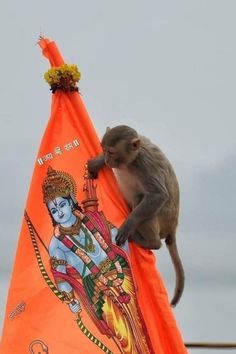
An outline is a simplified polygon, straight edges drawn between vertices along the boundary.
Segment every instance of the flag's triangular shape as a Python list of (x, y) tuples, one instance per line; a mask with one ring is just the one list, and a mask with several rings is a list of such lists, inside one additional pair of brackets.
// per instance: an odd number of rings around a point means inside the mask
[[(151, 251), (145, 250), (132, 243), (120, 249), (113, 241), (118, 227), (127, 215), (128, 210), (120, 194), (112, 172), (107, 170), (102, 171), (95, 182), (87, 178), (85, 165), (87, 160), (100, 152), (100, 144), (94, 128), (78, 92), (67, 93), (57, 90), (52, 97), (51, 116), (44, 134), (35, 165), (20, 235), (7, 303), (2, 339), (0, 349), (1, 354), (24, 354), (28, 353), (71, 354), (113, 353), (134, 354), (180, 354), (187, 353), (168, 302), (167, 294), (159, 274), (155, 267), (155, 257)], [(39, 44), (51, 65), (56, 67), (65, 64), (55, 43), (42, 38)]]

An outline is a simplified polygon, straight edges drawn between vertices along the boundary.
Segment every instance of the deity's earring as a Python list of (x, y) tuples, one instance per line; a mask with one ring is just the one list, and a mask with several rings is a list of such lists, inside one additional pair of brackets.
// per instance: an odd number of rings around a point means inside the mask
[(70, 200), (71, 198), (70, 202), (72, 211), (76, 210), (75, 209), (75, 204), (77, 203), (75, 198), (74, 197), (72, 193), (70, 193)]
[(72, 212), (75, 211), (75, 208), (72, 198), (69, 202), (71, 209)]

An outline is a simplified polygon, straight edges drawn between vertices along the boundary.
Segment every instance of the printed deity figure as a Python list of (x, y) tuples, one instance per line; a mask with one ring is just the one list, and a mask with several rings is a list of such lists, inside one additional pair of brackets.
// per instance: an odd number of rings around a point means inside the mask
[(78, 316), (83, 311), (87, 311), (101, 333), (113, 339), (123, 354), (141, 354), (152, 353), (146, 339), (145, 327), (138, 309), (135, 291), (128, 260), (128, 243), (122, 249), (116, 245), (114, 241), (118, 229), (105, 219), (103, 212), (97, 210), (97, 201), (95, 189), (92, 180), (85, 177), (86, 182), (84, 188), (87, 198), (83, 203), (84, 211), (78, 204), (75, 198), (76, 186), (73, 177), (62, 171), (55, 171), (50, 166), (42, 186), (44, 202), (49, 212), (54, 229), (49, 245), (49, 249), (51, 270), (58, 289), (65, 297), (70, 310)]

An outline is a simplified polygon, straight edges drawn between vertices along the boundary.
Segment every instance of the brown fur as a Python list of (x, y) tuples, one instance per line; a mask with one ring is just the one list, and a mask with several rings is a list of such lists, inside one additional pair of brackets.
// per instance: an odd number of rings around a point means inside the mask
[(107, 130), (102, 140), (103, 154), (92, 160), (88, 161), (88, 168), (91, 176), (96, 177), (99, 170), (104, 164), (113, 169), (115, 175), (120, 188), (132, 211), (125, 222), (119, 230), (116, 240), (119, 246), (128, 238), (145, 248), (152, 249), (158, 249), (162, 246), (161, 239), (165, 240), (175, 268), (176, 276), (176, 284), (175, 293), (171, 303), (173, 306), (177, 304), (182, 294), (184, 286), (184, 270), (178, 252), (176, 244), (176, 230), (178, 222), (179, 210), (179, 188), (176, 176), (170, 163), (161, 150), (148, 139), (146, 137), (138, 135), (134, 129), (126, 126), (120, 126)]

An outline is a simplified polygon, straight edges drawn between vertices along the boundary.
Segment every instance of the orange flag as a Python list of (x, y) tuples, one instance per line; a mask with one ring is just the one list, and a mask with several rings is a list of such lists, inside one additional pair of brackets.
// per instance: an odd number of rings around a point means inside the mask
[(155, 265), (154, 253), (127, 242), (123, 247), (118, 247), (114, 241), (118, 228), (127, 215), (128, 209), (119, 191), (112, 172), (104, 167), (96, 181), (87, 178), (86, 161), (101, 152), (99, 140), (82, 100), (74, 84), (79, 75), (75, 66), (66, 65), (55, 43), (47, 39), (42, 38), (39, 43), (44, 55), (49, 59), (52, 69), (47, 78), (53, 91), (51, 114), (36, 160), (31, 184), (25, 210), (9, 292), (0, 350), (1, 354), (47, 353), (52, 354), (91, 354), (96, 353), (119, 354), (184, 354), (186, 350), (169, 304), (166, 291)]

